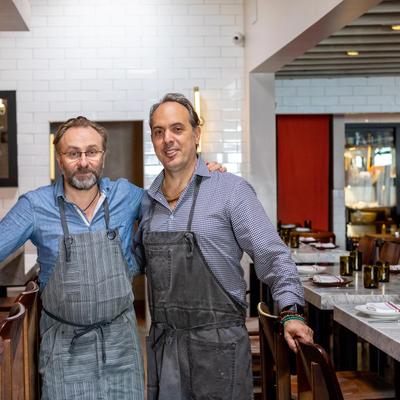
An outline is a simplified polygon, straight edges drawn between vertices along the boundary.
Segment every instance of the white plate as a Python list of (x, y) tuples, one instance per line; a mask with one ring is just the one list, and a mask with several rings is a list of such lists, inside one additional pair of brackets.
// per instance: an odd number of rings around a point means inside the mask
[(380, 319), (400, 319), (400, 312), (392, 311), (394, 312), (386, 312), (384, 313), (377, 311), (372, 310), (367, 308), (367, 305), (356, 305), (355, 308), (358, 311), (362, 312), (362, 313), (375, 318)]
[(326, 271), (326, 267), (322, 266), (314, 265), (298, 265), (297, 268), (299, 275), (312, 275)]

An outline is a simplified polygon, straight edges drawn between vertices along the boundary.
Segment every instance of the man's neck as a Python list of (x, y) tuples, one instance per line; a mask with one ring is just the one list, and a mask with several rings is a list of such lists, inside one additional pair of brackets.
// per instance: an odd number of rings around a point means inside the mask
[(192, 162), (183, 169), (178, 171), (173, 171), (164, 169), (164, 179), (163, 186), (168, 189), (172, 191), (176, 191), (182, 189), (187, 186), (195, 170), (197, 162), (197, 158), (194, 158)]
[(66, 198), (71, 202), (75, 204), (82, 209), (84, 209), (94, 197), (99, 190), (98, 185), (95, 185), (91, 188), (87, 190), (79, 190), (73, 187), (64, 181), (64, 193)]

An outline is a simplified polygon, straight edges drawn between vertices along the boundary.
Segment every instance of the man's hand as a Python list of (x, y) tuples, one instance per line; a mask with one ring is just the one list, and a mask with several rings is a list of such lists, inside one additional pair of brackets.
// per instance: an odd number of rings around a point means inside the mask
[(213, 161), (214, 162), (206, 162), (207, 167), (210, 172), (226, 172), (227, 170), (223, 165)]
[(284, 323), (284, 337), (287, 342), (290, 349), (297, 353), (297, 347), (295, 339), (299, 340), (300, 342), (309, 343), (313, 343), (313, 332), (311, 328), (303, 322), (299, 320), (290, 320)]

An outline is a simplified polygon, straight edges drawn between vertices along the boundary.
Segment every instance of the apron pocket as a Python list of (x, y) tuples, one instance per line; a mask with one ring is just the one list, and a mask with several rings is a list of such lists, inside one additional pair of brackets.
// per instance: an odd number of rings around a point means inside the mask
[(150, 272), (151, 284), (154, 290), (159, 291), (165, 291), (169, 290), (171, 282), (171, 272), (172, 254), (170, 249), (166, 250), (156, 249), (152, 249), (148, 251), (147, 264), (148, 272)]
[(220, 343), (204, 342), (188, 338), (189, 376), (192, 399), (199, 400), (213, 399), (218, 400), (231, 400), (235, 375), (235, 361), (236, 343)]
[(71, 339), (63, 340), (63, 351), (59, 358), (61, 359), (64, 381), (68, 383), (92, 380), (99, 372), (99, 368), (102, 364), (101, 342), (94, 331), (87, 333), (76, 340), (70, 351), (70, 347)]

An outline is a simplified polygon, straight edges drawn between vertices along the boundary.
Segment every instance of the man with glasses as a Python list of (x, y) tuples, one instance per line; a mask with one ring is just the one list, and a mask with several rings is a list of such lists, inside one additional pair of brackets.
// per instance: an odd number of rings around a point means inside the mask
[(133, 307), (132, 277), (140, 272), (130, 253), (133, 226), (138, 216), (143, 190), (123, 179), (115, 181), (101, 177), (107, 145), (107, 133), (104, 128), (81, 116), (69, 120), (59, 127), (54, 140), (58, 162), (62, 175), (54, 185), (46, 186), (22, 195), (16, 204), (0, 222), (0, 260), (4, 259), (29, 239), (37, 246), (40, 269), (39, 278), (43, 308), (41, 319), (41, 342), (39, 368), (42, 378), (42, 399), (57, 400), (85, 399), (92, 400), (104, 399), (113, 400), (142, 400), (144, 396), (143, 368), (135, 314)]

